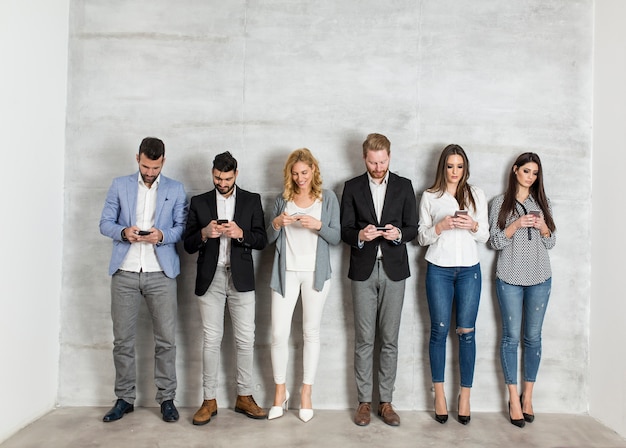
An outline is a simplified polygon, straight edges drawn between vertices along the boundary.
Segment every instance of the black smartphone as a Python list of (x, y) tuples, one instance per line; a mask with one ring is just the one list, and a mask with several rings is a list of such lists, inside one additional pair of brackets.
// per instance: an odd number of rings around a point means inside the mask
[(536, 217), (539, 217), (541, 213), (539, 212), (541, 211), (535, 210), (531, 210), (527, 213), (530, 214)]
[(217, 219), (217, 224), (220, 225), (228, 223), (228, 220), (226, 219)]
[(386, 231), (389, 230), (387, 227), (383, 226), (376, 226), (376, 230), (382, 231)]
[(145, 230), (144, 230), (140, 230), (136, 233), (141, 236), (149, 235), (153, 232)]

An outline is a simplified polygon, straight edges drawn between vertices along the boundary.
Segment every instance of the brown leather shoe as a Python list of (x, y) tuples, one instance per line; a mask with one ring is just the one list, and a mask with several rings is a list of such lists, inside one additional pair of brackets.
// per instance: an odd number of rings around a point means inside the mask
[(235, 409), (236, 412), (242, 413), (251, 418), (256, 419), (263, 419), (267, 418), (267, 414), (265, 410), (259, 407), (256, 403), (252, 395), (244, 396), (239, 395), (237, 398)]
[(360, 402), (355, 414), (354, 421), (357, 425), (362, 426), (366, 426), (370, 423), (371, 403), (367, 402)]
[(380, 403), (378, 410), (378, 414), (387, 425), (394, 426), (400, 426), (400, 419), (397, 413), (394, 411), (390, 402)]
[(204, 400), (200, 408), (194, 415), (192, 423), (195, 425), (203, 425), (209, 423), (211, 419), (211, 417), (217, 415), (217, 406), (216, 399), (212, 399), (210, 400)]

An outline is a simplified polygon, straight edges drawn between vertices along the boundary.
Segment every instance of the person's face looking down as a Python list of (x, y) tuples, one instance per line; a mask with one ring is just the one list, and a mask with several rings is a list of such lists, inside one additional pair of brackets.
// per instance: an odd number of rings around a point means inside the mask
[(164, 164), (165, 159), (163, 155), (158, 160), (152, 160), (142, 153), (143, 154), (137, 155), (137, 160), (141, 176), (144, 183), (149, 189), (160, 173)]
[(388, 170), (389, 165), (390, 157), (386, 150), (377, 150), (379, 151), (368, 150), (364, 159), (367, 171), (374, 180), (380, 183), (385, 176)]
[(524, 188), (530, 188), (534, 183), (538, 177), (539, 169), (538, 165), (534, 162), (529, 162), (519, 167), (516, 166), (514, 169), (518, 185)]
[(229, 197), (233, 192), (238, 172), (234, 170), (226, 172), (222, 172), (216, 169), (213, 169), (213, 182), (215, 187), (219, 192), (222, 196)]

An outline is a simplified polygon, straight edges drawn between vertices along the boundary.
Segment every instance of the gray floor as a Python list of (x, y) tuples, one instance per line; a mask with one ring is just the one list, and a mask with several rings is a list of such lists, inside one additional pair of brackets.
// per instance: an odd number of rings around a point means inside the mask
[(586, 415), (538, 414), (534, 422), (521, 430), (510, 424), (506, 414), (494, 413), (473, 413), (471, 423), (466, 426), (459, 424), (452, 413), (446, 425), (437, 424), (430, 412), (404, 411), (398, 412), (402, 420), (401, 427), (388, 427), (374, 414), (370, 426), (359, 427), (352, 423), (352, 410), (340, 411), (317, 411), (314, 418), (306, 424), (297, 419), (297, 410), (289, 410), (284, 417), (271, 421), (250, 419), (229, 409), (221, 409), (208, 425), (194, 426), (190, 421), (196, 409), (180, 408), (181, 421), (167, 424), (161, 420), (158, 408), (137, 408), (118, 422), (104, 423), (100, 420), (108, 408), (72, 408), (56, 409), (24, 429), (0, 445), (0, 448), (115, 447), (239, 447), (370, 447), (449, 447), (472, 448), (476, 447), (573, 448), (626, 448), (626, 439)]

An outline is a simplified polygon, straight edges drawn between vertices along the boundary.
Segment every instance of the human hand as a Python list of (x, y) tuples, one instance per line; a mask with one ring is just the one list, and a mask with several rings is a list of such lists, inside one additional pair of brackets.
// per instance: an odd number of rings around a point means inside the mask
[(359, 231), (359, 239), (362, 241), (371, 241), (379, 237), (384, 235), (387, 231), (378, 230), (376, 226), (372, 224), (370, 224)]
[(452, 217), (452, 224), (453, 228), (471, 230), (475, 228), (475, 221), (467, 214), (463, 214), (461, 215), (457, 215)]
[(293, 216), (302, 226), (302, 227), (313, 230), (320, 230), (322, 226), (322, 222), (319, 220), (309, 215), (305, 214), (298, 214)]
[(218, 224), (217, 229), (220, 233), (230, 238), (234, 238), (236, 239), (243, 238), (243, 231), (238, 225), (235, 221), (229, 221), (224, 224)]

